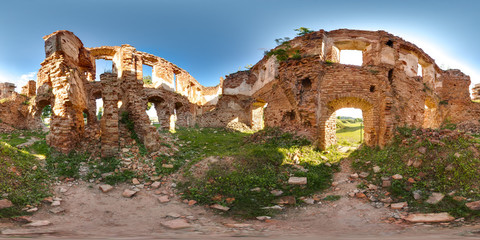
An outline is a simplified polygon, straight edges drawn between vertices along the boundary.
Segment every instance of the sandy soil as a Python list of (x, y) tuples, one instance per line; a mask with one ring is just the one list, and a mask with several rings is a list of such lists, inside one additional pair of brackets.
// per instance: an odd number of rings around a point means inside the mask
[[(48, 234), (30, 234), (26, 236), (53, 239), (84, 239), (88, 238), (131, 239), (233, 239), (240, 237), (251, 239), (376, 239), (465, 239), (480, 238), (480, 226), (471, 226), (453, 227), (441, 225), (387, 223), (386, 219), (396, 213), (387, 208), (374, 208), (368, 200), (348, 197), (348, 193), (353, 191), (358, 183), (349, 181), (350, 172), (349, 163), (344, 162), (341, 172), (335, 174), (334, 181), (339, 182), (338, 186), (327, 191), (324, 196), (333, 194), (342, 196), (340, 200), (332, 202), (324, 201), (320, 204), (304, 205), (288, 208), (273, 219), (267, 222), (255, 220), (241, 221), (222, 216), (217, 211), (198, 205), (190, 206), (184, 203), (176, 196), (172, 194), (168, 184), (157, 190), (149, 190), (143, 189), (131, 198), (122, 197), (123, 190), (132, 187), (128, 185), (119, 185), (107, 193), (101, 192), (96, 184), (81, 182), (77, 184), (63, 183), (56, 187), (57, 196), (62, 199), (61, 206), (66, 211), (55, 214), (50, 212), (51, 206), (44, 206), (33, 216), (33, 220), (49, 220), (52, 225), (37, 228), (33, 231), (43, 232)], [(184, 219), (190, 224), (189, 228), (174, 230), (164, 227), (162, 223), (176, 218)], [(18, 224), (3, 220), (0, 224), (0, 230), (11, 229), (27, 229)], [(170, 194), (170, 202), (161, 204), (158, 200), (158, 194)], [(236, 223), (248, 224), (235, 227), (231, 225)], [(0, 235), (2, 237), (11, 239), (11, 235)], [(60, 194), (62, 187), (64, 192)]]

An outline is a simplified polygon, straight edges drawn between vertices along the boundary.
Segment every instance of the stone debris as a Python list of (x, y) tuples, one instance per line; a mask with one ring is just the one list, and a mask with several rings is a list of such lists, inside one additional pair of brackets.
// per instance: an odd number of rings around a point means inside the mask
[(152, 183), (151, 186), (152, 189), (158, 189), (161, 185), (161, 183), (157, 181), (156, 181)]
[(122, 196), (126, 198), (130, 198), (134, 196), (134, 195), (138, 192), (133, 190), (127, 189), (126, 188), (122, 194)]
[(422, 154), (425, 154), (427, 150), (425, 147), (420, 147), (419, 149), (418, 147), (418, 152)]
[(164, 196), (161, 196), (157, 198), (160, 203), (165, 203), (170, 202), (170, 200), (168, 196), (166, 195), (162, 195)]
[(13, 204), (10, 200), (6, 199), (2, 199), (1, 201), (0, 199), (0, 209), (8, 208), (13, 206)]
[(169, 212), (171, 213), (167, 213), (166, 217), (176, 218), (180, 218), (181, 216), (181, 215), (175, 212)]
[(36, 207), (32, 207), (34, 208), (31, 208), (27, 210), (26, 211), (26, 212), (31, 213), (39, 211), (38, 210), (38, 208)]
[(416, 200), (418, 200), (422, 198), (421, 191), (419, 190), (415, 190), (417, 191), (413, 191), (412, 195), (413, 193), (413, 198)]
[(274, 203), (281, 205), (294, 205), (296, 204), (296, 200), (294, 196), (283, 196), (278, 199), (274, 200)]
[(474, 210), (480, 210), (480, 201), (476, 201), (474, 202), (470, 202), (465, 204), (469, 209)]
[(29, 216), (18, 216), (20, 217), (15, 217), (11, 218), (13, 221), (21, 223), (30, 223), (32, 222), (32, 218)]
[(2, 236), (3, 235), (11, 235), (13, 236), (18, 235), (32, 235), (49, 234), (53, 234), (57, 232), (55, 230), (39, 229), (8, 229), (1, 231)]
[(398, 203), (392, 203), (390, 206), (391, 209), (398, 210), (402, 209), (408, 206), (408, 203), (406, 202), (400, 202)]
[(271, 194), (275, 196), (279, 196), (283, 194), (283, 191), (279, 190), (274, 190), (270, 191)]
[(382, 169), (378, 166), (374, 166), (373, 169), (374, 173), (379, 173), (381, 170)]
[(51, 206), (60, 206), (61, 205), (61, 201), (59, 200), (54, 200), (51, 204)]
[(165, 168), (170, 169), (174, 168), (174, 165), (172, 164), (162, 164), (162, 167)]
[(167, 221), (160, 223), (165, 227), (175, 230), (189, 228), (192, 226), (186, 221), (188, 220), (182, 219), (175, 219), (173, 220)]
[(234, 228), (247, 228), (252, 226), (252, 224), (236, 223), (225, 223), (223, 224), (227, 227)]
[(54, 214), (56, 214), (60, 213), (65, 212), (65, 209), (64, 209), (60, 207), (56, 207), (51, 209), (48, 211)]
[(223, 211), (229, 211), (230, 209), (229, 207), (223, 206), (219, 204), (214, 204), (209, 207), (211, 208)]
[(427, 203), (431, 204), (435, 204), (439, 203), (443, 199), (445, 195), (441, 193), (434, 193), (436, 192), (432, 193), (426, 201)]
[(307, 178), (305, 177), (290, 177), (288, 181), (288, 184), (295, 185), (306, 185), (307, 183)]
[(283, 210), (283, 208), (282, 207), (278, 205), (274, 205), (274, 206), (263, 207), (262, 209), (266, 209), (277, 210)]
[(99, 188), (103, 193), (106, 193), (112, 190), (113, 190), (113, 186), (106, 184), (102, 185), (100, 185)]
[(307, 204), (314, 204), (315, 202), (316, 201), (312, 198), (306, 198), (301, 201), (305, 202)]
[(409, 222), (416, 223), (430, 223), (447, 222), (455, 220), (455, 218), (448, 213), (444, 212), (442, 213), (431, 213), (423, 214), (419, 213), (415, 214), (410, 214), (406, 217), (403, 219)]
[(256, 219), (262, 221), (268, 220), (272, 218), (269, 216), (257, 216)]
[(30, 223), (24, 225), (24, 226), (29, 227), (38, 227), (47, 226), (53, 224), (50, 221), (46, 220), (35, 220)]
[(350, 178), (355, 179), (357, 179), (359, 177), (358, 173), (353, 173), (355, 174), (351, 174), (350, 177)]
[(255, 192), (260, 192), (261, 190), (261, 188), (257, 187), (255, 188), (250, 189), (250, 191)]
[(399, 174), (396, 174), (392, 176), (392, 179), (396, 180), (400, 180), (403, 179), (403, 176)]
[(367, 178), (370, 174), (367, 172), (361, 172), (358, 176), (361, 178)]
[(137, 178), (133, 178), (132, 180), (132, 184), (135, 185), (139, 185), (140, 183), (140, 182)]
[(383, 188), (387, 188), (391, 186), (391, 181), (389, 180), (383, 180), (382, 182), (382, 186)]

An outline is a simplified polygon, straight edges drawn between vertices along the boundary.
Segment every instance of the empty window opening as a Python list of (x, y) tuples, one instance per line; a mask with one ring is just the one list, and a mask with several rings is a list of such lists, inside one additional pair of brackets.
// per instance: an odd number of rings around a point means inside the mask
[(303, 91), (304, 90), (310, 90), (312, 85), (312, 83), (310, 79), (308, 78), (303, 79), (301, 82)]
[(113, 62), (110, 60), (100, 59), (96, 59), (95, 63), (96, 65), (96, 72), (95, 81), (100, 81), (100, 75), (104, 73), (113, 73)]
[(370, 92), (373, 92), (371, 93), (375, 92), (375, 87), (376, 86), (372, 85), (370, 87)]
[(418, 64), (417, 76), (423, 77), (423, 69), (422, 65)]
[(336, 131), (337, 144), (344, 146), (358, 146), (363, 140), (364, 130), (364, 124), (362, 110), (355, 108), (343, 108), (335, 111), (336, 117), (336, 125), (335, 123)]
[(42, 109), (41, 114), (41, 119), (43, 124), (48, 127), (50, 126), (52, 115), (52, 109), (51, 105), (47, 105)]
[(386, 43), (387, 46), (392, 47), (393, 47), (393, 41), (392, 40), (388, 40)]
[(96, 117), (99, 122), (102, 119), (104, 111), (103, 104), (103, 100), (100, 98), (95, 100), (96, 102)]
[(340, 62), (341, 64), (345, 64), (361, 66), (363, 63), (363, 52), (359, 50), (341, 50), (340, 53)]
[(88, 116), (89, 118), (88, 110), (85, 109), (83, 112), (83, 116), (84, 124), (87, 125), (88, 123)]
[(391, 69), (390, 69), (388, 73), (388, 79), (391, 85), (393, 82), (393, 71), (395, 70)]
[(177, 76), (174, 72), (173, 77), (173, 90), (176, 91), (177, 91)]
[(285, 113), (283, 119), (284, 117), (284, 120), (290, 121), (294, 121), (296, 117), (296, 114), (294, 110), (290, 111), (289, 111)]
[(142, 77), (144, 85), (145, 86), (152, 86), (153, 84), (152, 75), (153, 77), (153, 67), (147, 65), (143, 65), (142, 68), (142, 72), (143, 76)]
[(180, 110), (183, 106), (183, 104), (179, 102), (176, 102), (175, 105), (175, 110)]
[(152, 125), (153, 125), (158, 128), (160, 126), (158, 116), (156, 109), (155, 103), (154, 103), (150, 101), (147, 104), (146, 112), (149, 118), (151, 126)]

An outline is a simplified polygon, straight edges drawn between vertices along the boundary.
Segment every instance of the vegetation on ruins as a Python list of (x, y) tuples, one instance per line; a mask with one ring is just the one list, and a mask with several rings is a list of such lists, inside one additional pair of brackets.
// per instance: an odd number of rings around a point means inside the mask
[[(38, 205), (42, 199), (50, 195), (50, 184), (51, 178), (47, 172), (42, 167), (41, 162), (38, 157), (37, 152), (40, 154), (45, 150), (42, 146), (42, 143), (37, 143), (24, 150), (19, 150), (14, 146), (25, 142), (32, 137), (42, 137), (42, 134), (34, 132), (26, 132), (24, 133), (17, 132), (10, 134), (2, 134), (0, 138), (0, 191), (1, 197), (9, 199), (14, 205), (10, 208), (0, 209), (0, 218), (20, 215), (25, 213), (21, 210), (27, 205)], [(45, 141), (43, 139), (43, 144), (46, 145)]]
[[(373, 184), (382, 187), (382, 178), (387, 179), (394, 175), (399, 174), (402, 178), (392, 179), (389, 188), (371, 194), (376, 194), (378, 199), (387, 198), (387, 192), (394, 202), (408, 202), (409, 211), (418, 212), (448, 212), (454, 216), (471, 218), (479, 215), (478, 211), (471, 210), (465, 206), (466, 202), (480, 200), (480, 176), (478, 170), (480, 166), (479, 138), (450, 129), (452, 125), (440, 130), (405, 128), (398, 128), (397, 133), (392, 143), (382, 149), (377, 148), (363, 147), (349, 155), (353, 162), (353, 166), (356, 170), (370, 173), (362, 186)], [(439, 193), (445, 197), (439, 203), (433, 204), (426, 203), (428, 199), (433, 193)], [(377, 167), (377, 172), (373, 170)]]
[[(315, 149), (308, 140), (282, 131), (276, 128), (268, 128), (251, 135), (237, 132), (231, 132), (221, 129), (185, 129), (178, 132), (179, 138), (187, 143), (173, 158), (177, 160), (188, 159), (189, 161), (183, 169), (183, 180), (179, 182), (179, 188), (183, 193), (183, 197), (187, 199), (193, 199), (202, 204), (219, 204), (230, 208), (230, 214), (252, 217), (268, 214), (273, 215), (275, 210), (269, 209), (278, 198), (270, 192), (275, 190), (284, 192), (284, 196), (292, 196), (298, 199), (304, 196), (309, 196), (329, 187), (332, 179), (332, 174), (337, 168), (336, 163), (342, 158), (342, 154), (332, 149), (327, 152), (322, 152)], [(288, 180), (290, 176), (307, 177), (308, 181), (307, 185), (288, 185)], [(202, 169), (204, 162), (213, 158), (214, 162)], [(199, 169), (205, 172), (198, 174)], [(215, 159), (223, 159), (217, 162)]]
[(297, 32), (297, 36), (301, 36), (314, 32), (311, 29), (303, 27), (301, 27), (297, 29), (293, 29)]

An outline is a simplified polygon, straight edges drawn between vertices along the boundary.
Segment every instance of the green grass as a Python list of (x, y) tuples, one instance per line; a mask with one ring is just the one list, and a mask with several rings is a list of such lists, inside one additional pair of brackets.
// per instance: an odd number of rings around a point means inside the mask
[[(478, 140), (461, 134), (438, 138), (440, 130), (426, 130), (403, 128), (399, 128), (396, 136), (391, 144), (382, 149), (365, 147), (354, 152), (349, 156), (355, 159), (353, 166), (355, 170), (369, 172), (368, 181), (381, 187), (381, 177), (389, 177), (396, 174), (403, 175), (403, 180), (393, 180), (392, 185), (388, 190), (397, 201), (408, 201), (410, 210), (422, 212), (437, 212), (446, 211), (457, 217), (474, 217), (480, 213), (471, 211), (464, 206), (464, 202), (454, 201), (450, 194), (476, 200), (480, 200), (480, 176), (479, 172), (480, 166), (480, 160), (475, 149), (478, 149)], [(432, 192), (439, 192), (446, 195), (445, 199), (437, 205), (431, 205), (424, 202)], [(413, 191), (419, 191), (423, 196), (421, 200), (413, 199)], [(379, 166), (382, 170), (378, 173), (373, 172), (373, 166)], [(410, 178), (415, 180), (414, 184), (406, 182)], [(425, 149), (425, 154), (421, 153), (418, 149)], [(415, 168), (414, 162), (422, 163)]]
[[(271, 210), (261, 209), (275, 204), (271, 203), (277, 198), (270, 193), (271, 190), (282, 190), (284, 194), (297, 197), (307, 196), (324, 189), (330, 186), (332, 174), (336, 167), (330, 167), (325, 164), (329, 162), (337, 162), (343, 155), (333, 150), (323, 153), (312, 147), (310, 142), (306, 140), (281, 131), (277, 129), (268, 129), (252, 134), (226, 131), (221, 129), (202, 128), (204, 129), (181, 129), (175, 134), (186, 143), (172, 159), (175, 166), (180, 166), (188, 160), (184, 174), (185, 181), (179, 182), (179, 188), (183, 193), (184, 198), (197, 200), (200, 204), (213, 204), (217, 203), (231, 208), (229, 214), (251, 217), (274, 214)], [(215, 156), (219, 159), (224, 159), (210, 165), (205, 174), (201, 176), (195, 176), (189, 168), (195, 169), (194, 164), (209, 156)], [(289, 176), (307, 177), (309, 183), (305, 186), (299, 186), (287, 185)], [(259, 191), (252, 191), (252, 189), (259, 189)], [(304, 168), (307, 172), (300, 170)]]
[(50, 195), (49, 190), (50, 179), (48, 173), (42, 168), (38, 159), (27, 151), (19, 150), (0, 140), (0, 198), (5, 197), (14, 203), (14, 207), (0, 210), (0, 218), (22, 215), (21, 209), (27, 205), (27, 204), (32, 205), (38, 204), (42, 199)]
[(342, 128), (337, 128), (336, 134), (337, 138), (337, 142), (341, 143), (343, 142), (347, 142), (347, 143), (356, 145), (361, 142), (361, 141), (363, 137), (363, 124), (362, 122), (358, 122), (352, 123), (341, 121), (337, 119), (337, 126), (340, 124), (338, 122), (342, 122), (341, 123)]

